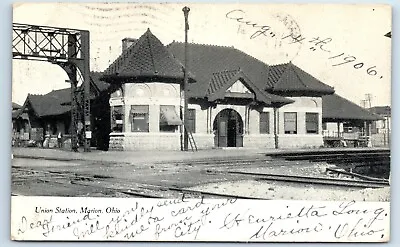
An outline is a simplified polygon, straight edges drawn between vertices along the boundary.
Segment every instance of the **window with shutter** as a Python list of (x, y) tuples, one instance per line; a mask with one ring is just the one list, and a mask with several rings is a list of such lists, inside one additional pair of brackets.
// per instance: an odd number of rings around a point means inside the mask
[(174, 132), (177, 130), (177, 126), (181, 125), (183, 123), (182, 122), (176, 111), (175, 106), (171, 105), (161, 105), (160, 108), (160, 115), (159, 128), (161, 132)]
[(147, 105), (132, 105), (131, 108), (130, 113), (131, 127), (131, 131), (134, 132), (149, 132), (149, 106)]

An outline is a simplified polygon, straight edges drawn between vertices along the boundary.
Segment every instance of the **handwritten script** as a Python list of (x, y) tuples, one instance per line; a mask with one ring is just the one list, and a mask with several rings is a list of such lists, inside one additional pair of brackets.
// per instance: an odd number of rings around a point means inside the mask
[(235, 9), (226, 13), (226, 18), (235, 21), (239, 24), (244, 24), (252, 30), (249, 38), (252, 39), (258, 38), (277, 39), (281, 42), (285, 42), (290, 45), (299, 44), (302, 46), (308, 47), (310, 52), (322, 52), (326, 55), (328, 60), (332, 62), (332, 66), (334, 67), (346, 65), (352, 65), (353, 69), (363, 71), (370, 76), (381, 79), (384, 77), (378, 73), (377, 65), (368, 65), (364, 62), (357, 59), (354, 55), (343, 52), (333, 51), (328, 45), (332, 45), (333, 39), (330, 37), (321, 37), (317, 35), (310, 38), (308, 38), (302, 35), (297, 24), (294, 20), (288, 20), (289, 15), (279, 15), (275, 17), (287, 27), (288, 31), (279, 36), (277, 31), (271, 25), (258, 23), (252, 20), (252, 16), (247, 16), (245, 11), (240, 9)]
[[(59, 198), (53, 202), (41, 201), (36, 197), (12, 197), (13, 205), (21, 205), (20, 209), (16, 207), (12, 207), (12, 238), (20, 240), (65, 240), (152, 241), (264, 241), (387, 241), (389, 237), (389, 205), (384, 203), (337, 202), (265, 201), (238, 200), (234, 198), (222, 199), (188, 199), (184, 197), (177, 199), (111, 199), (87, 198), (83, 200), (86, 205), (80, 205), (82, 200), (76, 201), (65, 198)], [(31, 209), (23, 205), (33, 205), (32, 200), (38, 204)], [(58, 205), (68, 205), (67, 209)]]

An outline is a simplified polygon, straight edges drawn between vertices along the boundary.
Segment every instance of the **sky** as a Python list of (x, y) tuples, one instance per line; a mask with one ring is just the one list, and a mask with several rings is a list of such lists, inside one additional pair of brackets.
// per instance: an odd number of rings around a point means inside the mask
[[(189, 42), (227, 46), (232, 46), (268, 64), (275, 64), (292, 62), (321, 81), (335, 88), (336, 93), (358, 104), (366, 98), (366, 93), (371, 95), (371, 106), (382, 105), (391, 105), (391, 40), (383, 35), (391, 30), (391, 7), (386, 5), (370, 5), (286, 4), (185, 4), (191, 8), (189, 15)], [(184, 19), (182, 10), (183, 4), (177, 4), (81, 3), (26, 3), (14, 5), (12, 22), (89, 30), (91, 42), (90, 53), (90, 62), (91, 70), (104, 71), (121, 52), (121, 40), (126, 37), (138, 38), (148, 29), (166, 45), (173, 41), (184, 42)], [(12, 73), (12, 101), (22, 105), (28, 93), (41, 94), (70, 86), (65, 82), (68, 78), (63, 69), (49, 63), (14, 59)]]

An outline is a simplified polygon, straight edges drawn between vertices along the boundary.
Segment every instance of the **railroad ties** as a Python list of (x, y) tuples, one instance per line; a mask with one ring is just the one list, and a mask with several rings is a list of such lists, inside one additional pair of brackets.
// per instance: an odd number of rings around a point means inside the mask
[[(387, 178), (369, 176), (369, 175), (360, 174), (353, 171), (363, 171), (372, 174), (375, 169), (383, 170), (387, 177), (390, 172), (390, 149), (331, 149), (333, 150), (325, 149), (326, 150), (308, 151), (286, 152), (270, 154), (271, 157), (291, 161), (327, 162), (326, 163), (337, 165), (338, 169), (330, 168), (326, 168), (326, 172), (330, 174), (344, 175), (345, 176), (358, 179), (357, 182), (361, 180), (367, 184), (370, 183), (372, 189), (381, 186), (379, 185), (389, 186), (389, 182)], [(348, 183), (347, 179), (345, 183)]]
[(61, 172), (48, 171), (32, 169), (17, 167), (13, 167), (13, 173), (18, 174), (18, 178), (13, 177), (13, 184), (25, 184), (33, 182), (38, 182), (43, 184), (48, 187), (60, 187), (70, 188), (72, 185), (77, 186), (76, 195), (68, 195), (71, 196), (86, 196), (84, 192), (88, 191), (91, 193), (100, 193), (104, 195), (125, 195), (126, 197), (145, 198), (181, 198), (183, 195), (187, 198), (214, 198), (212, 199), (225, 198), (250, 199), (257, 200), (264, 199), (254, 197), (231, 195), (183, 188), (176, 186), (163, 186), (151, 184), (138, 183), (125, 179), (120, 178), (117, 180), (111, 177), (92, 175), (78, 174), (65, 171)]
[[(323, 186), (360, 189), (367, 188), (380, 188), (390, 186), (388, 179), (381, 177), (377, 178), (369, 175), (356, 173), (358, 169), (383, 167), (390, 170), (390, 149), (367, 149), (323, 150), (291, 151), (284, 151), (253, 157), (232, 158), (228, 159), (223, 157), (210, 159), (179, 161), (171, 161), (160, 163), (169, 167), (171, 171), (180, 170), (191, 176), (195, 179), (204, 183), (230, 182), (244, 180), (250, 180), (264, 182), (277, 182), (285, 184), (308, 184), (319, 187)], [(38, 191), (45, 194), (75, 196), (99, 196), (122, 197), (153, 198), (178, 198), (184, 195), (190, 198), (228, 198), (251, 199), (263, 199), (243, 195), (239, 196), (211, 191), (203, 191), (192, 189), (200, 184), (196, 182), (181, 181), (175, 180), (171, 177), (165, 181), (161, 180), (142, 180), (134, 178), (107, 177), (94, 174), (88, 174), (65, 171), (50, 171), (36, 167), (32, 169), (12, 166), (12, 185), (21, 189), (22, 193), (30, 194), (29, 188), (31, 184), (39, 187)], [(308, 162), (335, 164), (326, 168), (326, 173), (320, 176), (292, 174), (277, 174), (274, 170), (275, 165), (293, 167), (297, 166), (297, 161)], [(347, 178), (328, 177), (333, 174), (341, 174)], [(151, 165), (157, 167), (157, 163)], [(266, 167), (270, 168), (262, 171)]]

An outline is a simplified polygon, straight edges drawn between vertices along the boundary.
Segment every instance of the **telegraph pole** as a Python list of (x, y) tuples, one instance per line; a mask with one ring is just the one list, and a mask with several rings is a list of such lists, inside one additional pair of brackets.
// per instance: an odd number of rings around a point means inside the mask
[(184, 151), (188, 151), (188, 133), (186, 128), (187, 124), (188, 112), (188, 97), (187, 93), (188, 85), (188, 29), (189, 31), (188, 17), (190, 9), (190, 8), (186, 6), (181, 10), (184, 12), (185, 24), (185, 52), (184, 67), (185, 65), (184, 72), (184, 83), (183, 87), (184, 95), (184, 113), (183, 117), (184, 137)]
[(372, 94), (369, 93), (365, 95), (367, 103), (368, 103), (368, 107), (371, 108), (371, 106)]

